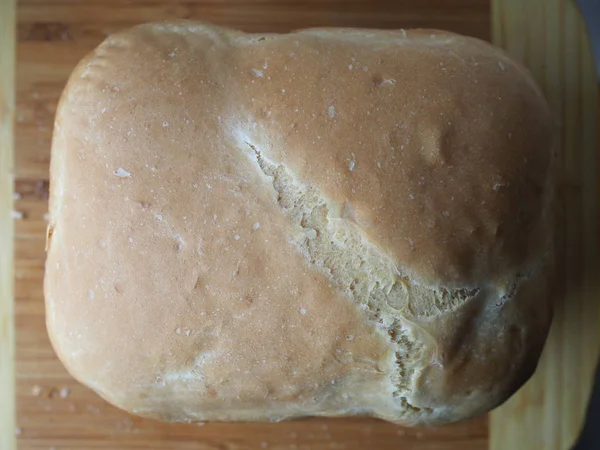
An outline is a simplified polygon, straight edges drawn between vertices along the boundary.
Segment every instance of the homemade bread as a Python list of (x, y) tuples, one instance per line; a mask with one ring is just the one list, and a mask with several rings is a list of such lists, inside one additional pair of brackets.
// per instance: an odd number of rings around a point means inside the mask
[(480, 414), (501, 403), (526, 381), (536, 366), (551, 320), (553, 287), (552, 210), (553, 122), (545, 99), (528, 72), (503, 52), (479, 40), (434, 30), (388, 31), (316, 28), (283, 35), (244, 33), (199, 23), (183, 21), (143, 25), (111, 36), (77, 66), (65, 90), (57, 112), (52, 148), (50, 214), (45, 285), (48, 331), (57, 354), (73, 376), (113, 404), (135, 414), (171, 421), (273, 421), (304, 416), (369, 415), (405, 424), (439, 424)]

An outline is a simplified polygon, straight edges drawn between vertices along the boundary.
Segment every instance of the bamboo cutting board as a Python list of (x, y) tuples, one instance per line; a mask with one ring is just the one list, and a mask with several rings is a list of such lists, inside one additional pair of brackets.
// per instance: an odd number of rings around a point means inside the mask
[[(583, 19), (574, 1), (556, 0), (493, 0), (493, 40), (529, 67), (545, 92), (558, 122), (559, 142), (558, 156), (561, 173), (559, 184), (559, 198), (562, 203), (558, 244), (562, 255), (561, 276), (565, 279), (564, 294), (556, 309), (553, 325), (537, 372), (521, 391), (490, 416), (491, 450), (520, 449), (561, 450), (570, 449), (576, 441), (582, 426), (600, 352), (600, 286), (598, 234), (598, 197), (600, 186), (598, 177), (600, 142), (598, 80)], [(596, 442), (592, 448), (600, 448), (600, 442)]]
[[(362, 419), (330, 420), (317, 419), (277, 424), (243, 424), (171, 425), (135, 418), (113, 408), (71, 379), (54, 356), (45, 332), (42, 289), (45, 225), (44, 215), (47, 209), (49, 149), (53, 117), (60, 93), (70, 72), (79, 59), (110, 33), (140, 22), (170, 18), (189, 18), (202, 19), (251, 31), (281, 31), (310, 26), (353, 26), (387, 28), (431, 27), (442, 28), (486, 39), (490, 38), (490, 0), (191, 0), (176, 2), (153, 0), (21, 0), (17, 9), (17, 31), (14, 188), (17, 197), (13, 208), (10, 146), (13, 139), (10, 126), (13, 85), (10, 68), (13, 63), (10, 40), (15, 24), (11, 14), (11, 0), (0, 1), (0, 194), (0, 450), (13, 450), (13, 438), (21, 449), (85, 450), (90, 449), (197, 449), (201, 450), (276, 449), (316, 450), (327, 449), (451, 449), (478, 450), (488, 448), (488, 423), (485, 417), (436, 430), (406, 429), (377, 421)], [(10, 254), (12, 222), (6, 218), (14, 209), (16, 366), (9, 365), (11, 344), (9, 323), (12, 277), (6, 255)], [(520, 439), (512, 412), (509, 405), (492, 418), (492, 441), (509, 430), (516, 442)], [(495, 0), (496, 9), (500, 4), (517, 11), (519, 0)], [(495, 448), (545, 450), (544, 446), (525, 447), (514, 444)], [(564, 389), (555, 384), (548, 397), (564, 396)], [(578, 405), (584, 402), (585, 389), (570, 386), (579, 396)], [(560, 427), (557, 416), (548, 417), (551, 428)], [(10, 398), (16, 394), (16, 416), (12, 415)], [(574, 362), (578, 368), (584, 354), (578, 354)], [(582, 160), (577, 159), (576, 173), (583, 168)], [(570, 213), (581, 211), (576, 200)], [(577, 377), (585, 371), (577, 369), (570, 377)], [(564, 1), (551, 1), (558, 8)], [(561, 346), (560, 336), (552, 345)], [(529, 0), (539, 5), (546, 0)], [(15, 390), (11, 380), (16, 375)]]
[(14, 277), (12, 256), (13, 252), (13, 224), (11, 214), (13, 197), (13, 147), (14, 77), (15, 56), (14, 45), (15, 28), (14, 3), (0, 1), (0, 449), (12, 450), (14, 446), (15, 408), (14, 382), (15, 378), (14, 353), (14, 329), (12, 321), (14, 308), (13, 299), (13, 281)]

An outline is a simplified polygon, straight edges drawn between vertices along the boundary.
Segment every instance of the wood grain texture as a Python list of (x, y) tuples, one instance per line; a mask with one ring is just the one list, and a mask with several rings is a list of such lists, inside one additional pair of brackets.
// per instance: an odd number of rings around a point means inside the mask
[(332, 420), (316, 419), (274, 424), (236, 424), (172, 425), (136, 418), (116, 409), (70, 378), (54, 354), (45, 332), (42, 284), (44, 265), (45, 214), (47, 210), (49, 149), (54, 115), (62, 88), (78, 60), (112, 32), (144, 21), (177, 18), (201, 19), (250, 31), (280, 31), (313, 26), (348, 26), (390, 28), (427, 27), (443, 28), (489, 39), (489, 0), (204, 0), (173, 2), (153, 0), (20, 0), (17, 13), (17, 98), (16, 119), (15, 189), (19, 196), (14, 208), (24, 215), (16, 224), (15, 246), (16, 374), (18, 449), (88, 450), (171, 449), (225, 450), (251, 449), (304, 450), (344, 449), (351, 450), (374, 449), (440, 450), (445, 449), (484, 450), (487, 446), (487, 418), (483, 417), (467, 422), (434, 430), (406, 429), (379, 421), (363, 419)]
[(560, 274), (565, 279), (563, 295), (557, 306), (553, 326), (537, 372), (530, 382), (502, 407), (490, 415), (490, 446), (492, 450), (525, 449), (563, 450), (571, 447), (577, 438), (583, 422), (600, 348), (600, 306), (598, 266), (598, 155), (596, 139), (598, 89), (593, 61), (583, 21), (573, 1), (560, 0), (493, 0), (493, 41), (506, 49), (529, 67), (545, 91), (559, 123), (559, 164), (562, 172), (558, 191), (561, 204), (559, 223), (560, 234), (557, 243), (563, 259)]
[(0, 1), (0, 450), (12, 450), (16, 449), (15, 432), (15, 366), (14, 362), (15, 348), (14, 309), (14, 270), (13, 266), (14, 230), (12, 214), (13, 206), (13, 167), (14, 161), (13, 140), (15, 71), (15, 2), (11, 0)]

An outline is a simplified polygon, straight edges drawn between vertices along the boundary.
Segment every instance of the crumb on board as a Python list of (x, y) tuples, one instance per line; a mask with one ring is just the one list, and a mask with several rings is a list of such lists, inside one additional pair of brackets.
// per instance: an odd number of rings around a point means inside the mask
[(43, 392), (44, 391), (42, 387), (38, 385), (34, 385), (31, 390), (31, 394), (35, 396), (40, 396)]

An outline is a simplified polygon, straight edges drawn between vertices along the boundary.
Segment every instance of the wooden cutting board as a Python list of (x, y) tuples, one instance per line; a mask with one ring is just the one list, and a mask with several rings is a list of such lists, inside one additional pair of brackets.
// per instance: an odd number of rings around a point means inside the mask
[[(170, 18), (188, 18), (201, 19), (250, 31), (280, 31), (313, 26), (347, 26), (391, 28), (429, 27), (446, 29), (487, 39), (491, 33), (489, 0), (191, 0), (176, 2), (153, 0), (23, 0), (18, 3), (15, 19), (11, 12), (12, 0), (0, 0), (0, 372), (0, 450), (12, 450), (16, 440), (19, 449), (85, 450), (90, 449), (197, 449), (201, 450), (272, 449), (320, 450), (325, 449), (448, 449), (481, 450), (489, 446), (488, 421), (486, 417), (434, 430), (408, 429), (369, 419), (307, 420), (276, 424), (234, 424), (172, 425), (136, 418), (113, 408), (69, 377), (54, 355), (45, 332), (42, 287), (44, 254), (45, 216), (47, 209), (49, 152), (53, 118), (59, 96), (70, 72), (80, 58), (111, 33), (140, 22)], [(515, 427), (511, 413), (494, 416), (494, 429), (503, 434), (505, 426)], [(14, 278), (16, 358), (12, 364), (12, 329), (10, 325)], [(16, 102), (14, 135), (11, 127), (13, 94)], [(9, 257), (13, 244), (15, 252), (13, 276)], [(16, 60), (11, 52), (13, 35), (16, 42)], [(562, 389), (556, 386), (549, 395), (561, 395)], [(528, 449), (533, 447), (510, 446), (495, 448)], [(510, 0), (496, 0), (496, 5), (509, 4)], [(14, 167), (12, 171), (12, 144), (14, 138)], [(16, 64), (16, 79), (11, 74), (11, 67)], [(16, 399), (16, 415), (12, 406), (13, 395)], [(579, 367), (579, 356), (572, 363)], [(530, 0), (540, 5), (545, 0)], [(13, 206), (13, 186), (16, 197)]]
[[(583, 423), (600, 350), (600, 328), (599, 215), (598, 204), (600, 189), (599, 169), (600, 143), (598, 80), (587, 34), (581, 14), (574, 1), (558, 0), (493, 0), (493, 41), (528, 66), (544, 91), (557, 120), (559, 146), (557, 150), (560, 169), (558, 196), (561, 206), (559, 224), (558, 248), (561, 253), (560, 275), (564, 282), (562, 299), (557, 305), (551, 331), (536, 374), (512, 399), (490, 415), (491, 450), (520, 449), (559, 450), (570, 449), (576, 441)], [(589, 449), (600, 449), (600, 441)]]

